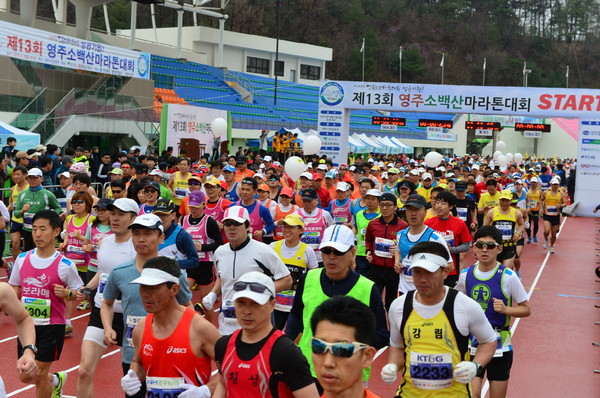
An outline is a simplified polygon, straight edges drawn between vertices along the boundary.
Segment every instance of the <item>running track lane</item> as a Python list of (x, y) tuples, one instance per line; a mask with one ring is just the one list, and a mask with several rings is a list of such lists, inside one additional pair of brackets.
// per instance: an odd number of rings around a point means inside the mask
[[(513, 340), (517, 350), (507, 397), (597, 397), (600, 390), (600, 375), (593, 375), (593, 369), (600, 368), (600, 348), (591, 346), (592, 341), (600, 342), (600, 327), (593, 324), (600, 319), (600, 312), (593, 304), (600, 304), (600, 295), (595, 295), (593, 291), (600, 290), (600, 285), (593, 280), (596, 257), (595, 244), (596, 219), (587, 218), (569, 218), (562, 228), (562, 232), (556, 245), (556, 254), (547, 256), (540, 243), (526, 245), (523, 257), (522, 278), (525, 288), (531, 294), (532, 316), (520, 321)], [(14, 367), (16, 352), (15, 340), (2, 341), (15, 335), (14, 325), (4, 315), (0, 315), (0, 352), (6, 360), (0, 363), (0, 371), (7, 386), (7, 393), (17, 397), (34, 397), (33, 389), (17, 392), (26, 386), (18, 381)], [(118, 353), (101, 360), (95, 379), (97, 397), (122, 397), (119, 380), (121, 376), (120, 357)], [(53, 365), (52, 370), (68, 370), (78, 365), (81, 339), (89, 318), (85, 316), (74, 321), (76, 335), (66, 341), (61, 360)], [(384, 385), (379, 376), (380, 371), (387, 361), (387, 348), (379, 351), (373, 365), (370, 389), (383, 397), (392, 397), (397, 386)], [(77, 369), (70, 371), (64, 396), (75, 396)], [(535, 290), (529, 291), (546, 257), (545, 267), (539, 276)], [(74, 316), (82, 315), (81, 311), (75, 311)]]

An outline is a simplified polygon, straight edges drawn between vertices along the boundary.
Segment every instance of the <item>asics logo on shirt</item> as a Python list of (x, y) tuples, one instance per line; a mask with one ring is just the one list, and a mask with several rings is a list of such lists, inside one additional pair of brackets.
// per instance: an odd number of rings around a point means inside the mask
[(187, 353), (187, 348), (181, 348), (170, 346), (169, 347), (166, 352), (168, 354), (172, 354), (170, 353), (177, 354), (183, 354)]

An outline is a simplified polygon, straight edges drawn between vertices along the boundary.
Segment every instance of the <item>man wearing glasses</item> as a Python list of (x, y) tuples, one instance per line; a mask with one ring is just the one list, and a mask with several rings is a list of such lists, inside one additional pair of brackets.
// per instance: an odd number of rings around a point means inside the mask
[(241, 276), (248, 272), (255, 271), (263, 273), (274, 280), (275, 293), (288, 289), (292, 286), (292, 278), (288, 269), (274, 250), (264, 243), (251, 239), (248, 235), (250, 227), (250, 218), (247, 210), (241, 206), (232, 206), (225, 212), (223, 223), (226, 237), (230, 243), (221, 246), (213, 253), (218, 276), (211, 292), (203, 298), (202, 303), (206, 310), (212, 310), (218, 296), (221, 295), (221, 310), (219, 316), (219, 330), (223, 335), (232, 333), (241, 327), (236, 318), (233, 300), (234, 286)]
[(277, 397), (315, 398), (319, 396), (306, 360), (296, 345), (280, 331), (273, 327), (271, 319), (275, 304), (276, 287), (272, 279), (263, 273), (254, 271), (243, 274), (232, 287), (233, 293), (231, 297), (234, 304), (236, 317), (241, 327), (230, 335), (220, 338), (215, 345), (215, 357), (227, 392), (213, 395), (219, 397), (246, 397), (250, 398)]
[[(483, 380), (486, 370), (490, 386), (490, 398), (506, 397), (510, 372), (513, 360), (513, 354), (510, 327), (511, 317), (528, 317), (531, 313), (528, 300), (528, 296), (517, 274), (497, 261), (497, 256), (503, 249), (502, 233), (496, 228), (492, 226), (483, 226), (475, 233), (474, 252), (479, 262), (461, 272), (456, 289), (472, 298), (480, 304), (497, 335), (497, 343), (496, 350), (491, 361), (471, 382), (473, 397), (480, 397)], [(471, 341), (471, 348), (473, 353), (479, 344), (475, 341)]]
[(18, 197), (13, 214), (17, 217), (23, 217), (24, 220), (22, 233), (24, 241), (24, 251), (32, 250), (35, 246), (32, 236), (32, 221), (35, 214), (43, 210), (54, 210), (57, 214), (61, 214), (61, 206), (53, 193), (42, 187), (43, 174), (41, 170), (37, 168), (31, 168), (28, 173), (26, 179), (29, 185), (28, 189), (21, 192)]
[(337, 296), (327, 300), (317, 307), (311, 319), (311, 329), (314, 336), (311, 343), (312, 357), (318, 381), (324, 390), (323, 398), (340, 398), (344, 397), (357, 398), (380, 398), (365, 388), (362, 379), (362, 372), (372, 364), (376, 352), (375, 348), (371, 345), (375, 335), (375, 317), (369, 307), (354, 298), (346, 296)]
[(144, 193), (146, 197), (146, 202), (140, 206), (138, 214), (139, 215), (152, 213), (158, 201), (160, 194), (160, 185), (153, 181), (147, 183), (144, 188)]
[(253, 239), (262, 242), (264, 236), (272, 233), (274, 229), (274, 224), (273, 219), (269, 210), (254, 198), (257, 194), (258, 184), (254, 178), (247, 177), (242, 180), (240, 184), (239, 193), (240, 200), (234, 204), (237, 206), (241, 206), (245, 208), (249, 215), (250, 227), (249, 231)]
[[(354, 271), (351, 265), (356, 254), (356, 248), (354, 244), (354, 234), (351, 229), (343, 225), (332, 225), (326, 229), (320, 246), (324, 267), (309, 271), (300, 277), (294, 301), (285, 331), (290, 338), (295, 339), (300, 335), (298, 344), (310, 364), (312, 376), (316, 377), (312, 362), (311, 344), (312, 334), (310, 320), (317, 306), (330, 297), (344, 295), (353, 297), (370, 307), (376, 318), (376, 332), (373, 344), (375, 348), (382, 348), (388, 344), (389, 336), (386, 317), (380, 293), (372, 281)], [(370, 371), (365, 371), (363, 375), (363, 381), (369, 380)]]

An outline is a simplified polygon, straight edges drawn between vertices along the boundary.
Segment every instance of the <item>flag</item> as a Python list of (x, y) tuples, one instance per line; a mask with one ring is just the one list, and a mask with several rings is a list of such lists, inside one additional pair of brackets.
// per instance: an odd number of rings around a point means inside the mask
[(486, 63), (487, 59), (485, 57), (484, 59), (483, 68), (484, 72), (486, 69)]
[(444, 65), (444, 61), (445, 55), (443, 52), (442, 57), (440, 64), (440, 68), (441, 66), (443, 69)]
[(403, 49), (401, 45), (399, 51), (399, 60), (402, 60), (403, 53)]
[(362, 41), (362, 45), (360, 49), (360, 52), (363, 53), (365, 49), (365, 38), (363, 38)]

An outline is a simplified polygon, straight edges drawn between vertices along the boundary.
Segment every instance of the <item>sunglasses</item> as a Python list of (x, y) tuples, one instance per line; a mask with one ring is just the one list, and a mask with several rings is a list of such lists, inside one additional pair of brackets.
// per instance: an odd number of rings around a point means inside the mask
[(348, 253), (351, 250), (349, 249), (348, 251), (344, 252), (338, 251), (338, 250), (331, 247), (325, 247), (320, 250), (322, 254), (328, 255), (333, 253), (334, 255), (339, 257), (344, 255)]
[(72, 200), (72, 204), (81, 204), (85, 203), (84, 200)]
[(197, 185), (201, 185), (201, 183), (197, 181), (191, 181), (187, 183), (189, 184), (187, 185), (192, 185), (196, 186)]
[(242, 225), (243, 224), (236, 221), (227, 219), (229, 220), (223, 220), (223, 225), (227, 227), (233, 226), (237, 227)]
[(488, 248), (486, 249), (491, 250), (500, 246), (501, 245), (496, 242), (488, 242), (478, 241), (473, 244), (474, 246), (475, 247), (479, 249)]
[(150, 193), (155, 193), (159, 192), (155, 189), (151, 188), (152, 189), (144, 189), (144, 191), (143, 192), (147, 194)]
[(122, 164), (121, 169), (129, 169), (132, 167), (124, 165), (123, 165)]
[(252, 291), (258, 293), (265, 293), (265, 291), (269, 292), (273, 298), (274, 294), (274, 293), (270, 291), (267, 287), (261, 284), (254, 282), (243, 282), (239, 281), (241, 282), (236, 282), (233, 287), (234, 291), (238, 292), (241, 291), (245, 290), (249, 288)]
[(120, 194), (124, 191), (120, 190), (112, 190), (112, 193), (115, 194)]
[(357, 352), (365, 348), (369, 347), (369, 345), (361, 343), (355, 342), (328, 343), (324, 341), (317, 338), (312, 338), (311, 345), (312, 353), (317, 354), (324, 354), (330, 351), (332, 355), (339, 357), (346, 358), (350, 358)]

